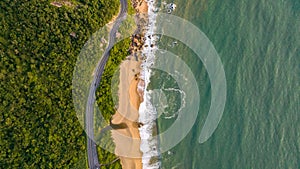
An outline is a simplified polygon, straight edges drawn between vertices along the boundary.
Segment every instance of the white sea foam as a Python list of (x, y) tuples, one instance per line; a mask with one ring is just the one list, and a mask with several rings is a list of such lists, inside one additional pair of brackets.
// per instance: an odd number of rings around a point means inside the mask
[(146, 31), (145, 36), (145, 46), (142, 51), (143, 55), (147, 58), (144, 61), (141, 66), (142, 70), (141, 73), (141, 77), (145, 82), (144, 86), (143, 101), (140, 105), (139, 110), (139, 121), (145, 125), (139, 128), (141, 140), (140, 150), (141, 150), (143, 154), (142, 161), (144, 169), (158, 169), (160, 166), (160, 162), (155, 160), (151, 160), (151, 158), (159, 156), (158, 139), (155, 137), (153, 137), (153, 131), (156, 124), (157, 112), (154, 107), (151, 103), (151, 91), (146, 91), (147, 87), (150, 82), (151, 70), (149, 69), (153, 66), (155, 58), (155, 52), (157, 51), (157, 47), (154, 45), (157, 40), (157, 36), (153, 35), (155, 31), (156, 27), (155, 26), (157, 14), (154, 12), (157, 11), (154, 0), (148, 0), (148, 12), (149, 24)]
[(186, 103), (186, 93), (182, 90), (174, 88), (168, 88), (163, 90), (168, 91), (172, 91), (179, 92), (181, 96), (181, 104), (179, 110), (175, 113), (169, 116), (166, 115), (166, 113), (164, 118), (166, 119), (170, 119), (175, 118), (178, 114), (179, 116), (179, 112), (181, 112), (184, 107), (185, 109)]

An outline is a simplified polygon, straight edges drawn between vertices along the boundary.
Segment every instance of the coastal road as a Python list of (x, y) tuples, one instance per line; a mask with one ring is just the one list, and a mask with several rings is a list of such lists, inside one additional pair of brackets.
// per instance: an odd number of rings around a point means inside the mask
[(110, 32), (109, 39), (109, 43), (103, 54), (102, 58), (97, 64), (94, 78), (89, 90), (89, 95), (86, 107), (85, 126), (86, 132), (88, 136), (87, 139), (88, 164), (90, 169), (99, 169), (102, 165), (103, 164), (99, 163), (96, 144), (94, 141), (94, 114), (95, 94), (96, 90), (99, 86), (104, 69), (105, 66), (109, 56), (110, 51), (114, 44), (116, 36), (116, 33), (120, 26), (120, 25), (127, 15), (127, 11), (128, 7), (127, 0), (120, 0), (121, 8), (121, 9), (117, 18)]

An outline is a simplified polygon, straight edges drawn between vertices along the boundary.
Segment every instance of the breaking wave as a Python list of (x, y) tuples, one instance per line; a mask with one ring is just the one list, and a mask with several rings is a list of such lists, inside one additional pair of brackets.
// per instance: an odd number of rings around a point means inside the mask
[(144, 124), (139, 129), (141, 140), (140, 150), (141, 150), (143, 154), (142, 158), (143, 168), (146, 169), (156, 169), (160, 168), (160, 164), (159, 157), (160, 156), (159, 149), (159, 141), (157, 137), (153, 137), (154, 131), (156, 127), (157, 112), (155, 108), (151, 102), (151, 91), (146, 91), (147, 87), (150, 82), (151, 68), (154, 64), (155, 57), (155, 53), (158, 48), (154, 45), (158, 39), (158, 37), (154, 35), (156, 28), (155, 26), (157, 14), (154, 12), (158, 9), (155, 6), (155, 0), (147, 1), (148, 5), (148, 12), (149, 24), (147, 28), (147, 32), (145, 34), (145, 46), (142, 51), (142, 52), (146, 59), (141, 66), (142, 69), (141, 74), (141, 78), (144, 82), (143, 91), (143, 101), (140, 105), (139, 110), (139, 121)]

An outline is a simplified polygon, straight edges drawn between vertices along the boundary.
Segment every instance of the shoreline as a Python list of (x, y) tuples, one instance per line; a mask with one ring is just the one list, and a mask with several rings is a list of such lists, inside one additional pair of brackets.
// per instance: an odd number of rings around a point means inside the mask
[(151, 104), (151, 91), (145, 90), (150, 82), (151, 73), (151, 69), (154, 64), (155, 58), (155, 53), (158, 49), (156, 45), (158, 39), (158, 35), (154, 35), (156, 28), (156, 18), (157, 16), (156, 11), (158, 10), (156, 7), (156, 2), (156, 0), (148, 1), (148, 12), (147, 10), (148, 23), (146, 27), (145, 39), (145, 43), (144, 47), (142, 51), (143, 55), (145, 55), (145, 59), (141, 66), (142, 70), (141, 77), (144, 81), (144, 86), (143, 101), (140, 105), (139, 112), (139, 121), (144, 124), (139, 129), (141, 137), (141, 146), (140, 148), (143, 154), (142, 160), (143, 168), (159, 169), (161, 164), (160, 161), (159, 143), (159, 139), (154, 136), (158, 135), (157, 114), (155, 107)]

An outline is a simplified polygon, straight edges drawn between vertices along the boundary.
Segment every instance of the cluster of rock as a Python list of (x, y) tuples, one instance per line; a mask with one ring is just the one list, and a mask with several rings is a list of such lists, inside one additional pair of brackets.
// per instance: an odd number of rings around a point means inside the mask
[(162, 4), (167, 13), (169, 13), (169, 14), (173, 12), (176, 8), (176, 4), (172, 3), (167, 4), (166, 2), (162, 2)]
[(133, 0), (132, 3), (132, 5), (138, 14), (140, 12), (139, 9), (139, 8), (142, 4), (144, 0)]
[(143, 2), (143, 0), (134, 0), (132, 3), (136, 11), (135, 19), (137, 27), (134, 34), (131, 37), (131, 46), (129, 50), (132, 57), (133, 55), (136, 60), (141, 60), (145, 58), (142, 55), (142, 50), (145, 43), (145, 34), (148, 23), (148, 18), (147, 13), (142, 13), (139, 10), (140, 7)]
[(131, 37), (131, 44), (129, 50), (131, 56), (135, 56), (133, 57), (137, 60), (143, 60), (144, 58), (144, 56), (142, 54), (143, 47), (145, 46), (145, 39), (144, 34), (133, 34)]

